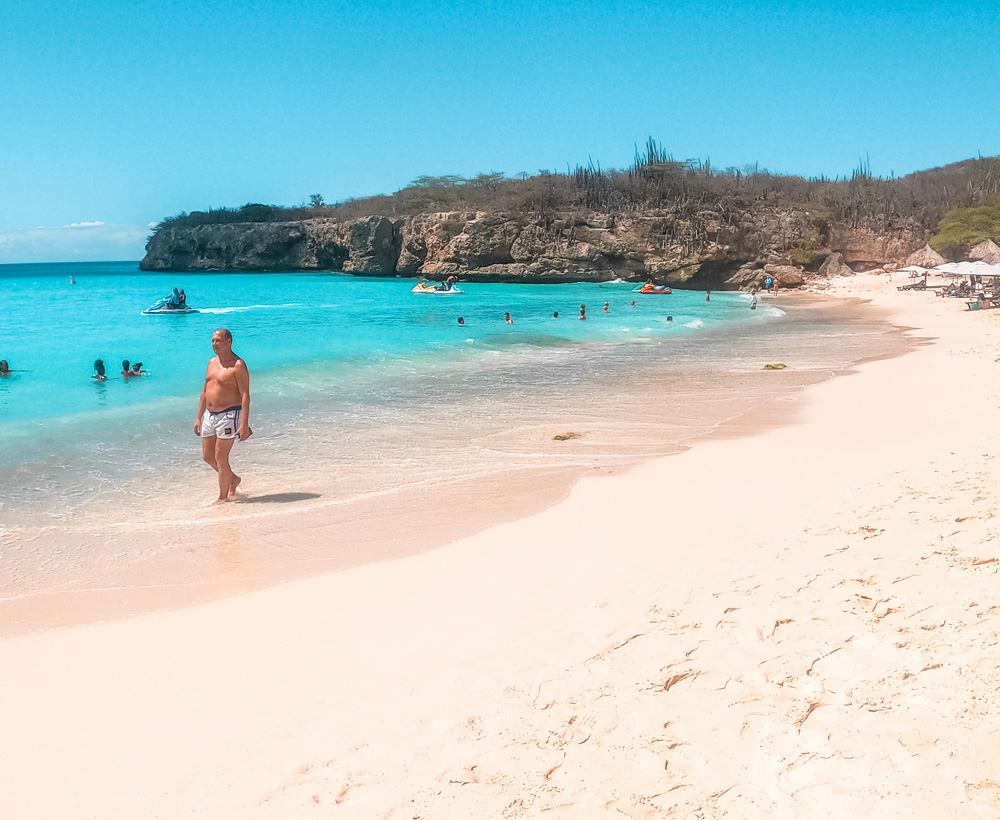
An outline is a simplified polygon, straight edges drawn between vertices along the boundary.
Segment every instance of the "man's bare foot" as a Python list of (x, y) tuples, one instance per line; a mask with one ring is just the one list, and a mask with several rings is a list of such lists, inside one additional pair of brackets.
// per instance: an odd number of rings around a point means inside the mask
[(228, 499), (234, 499), (237, 494), (237, 489), (241, 483), (242, 480), (241, 477), (234, 475), (232, 481), (230, 485)]
[(217, 506), (228, 503), (232, 500), (229, 496), (224, 498), (219, 498), (209, 506)]

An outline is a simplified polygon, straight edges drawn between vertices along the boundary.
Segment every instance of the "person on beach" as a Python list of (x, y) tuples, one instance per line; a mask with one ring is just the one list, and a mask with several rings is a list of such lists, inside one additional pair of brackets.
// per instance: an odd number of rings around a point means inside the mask
[(92, 377), (97, 381), (107, 381), (106, 371), (104, 361), (98, 358), (94, 363), (95, 376)]
[(7, 360), (0, 360), (0, 377), (6, 377), (11, 376), (12, 372), (9, 367)]
[(603, 312), (608, 313), (609, 311), (609, 302), (605, 301), (603, 308)]
[(756, 310), (757, 304), (758, 302), (756, 294), (753, 294), (751, 300), (750, 305), (750, 309), (752, 310)]
[(581, 303), (580, 311), (579, 320), (586, 320), (586, 305)]
[(229, 461), (230, 452), (236, 440), (246, 441), (252, 433), (249, 423), (250, 393), (250, 378), (246, 363), (232, 351), (233, 338), (229, 329), (221, 328), (212, 333), (212, 346), (217, 355), (209, 361), (206, 371), (205, 384), (200, 396), (198, 414), (194, 424), (194, 434), (201, 437), (203, 459), (218, 473), (219, 496), (214, 504), (220, 504), (233, 500), (242, 479), (232, 471)]
[(510, 312), (505, 312), (504, 315), (504, 319), (506, 324), (508, 325), (512, 325), (513, 321), (509, 313)]

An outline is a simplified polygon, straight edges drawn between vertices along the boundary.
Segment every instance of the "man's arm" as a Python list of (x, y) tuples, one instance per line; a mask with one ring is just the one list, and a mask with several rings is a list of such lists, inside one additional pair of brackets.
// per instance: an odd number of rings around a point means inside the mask
[(207, 406), (206, 394), (207, 380), (207, 375), (206, 378), (206, 384), (204, 385), (200, 395), (198, 411), (194, 424), (194, 435), (201, 436), (201, 421)]
[(244, 361), (241, 358), (237, 363), (235, 370), (236, 374), (237, 385), (239, 389), (241, 401), (241, 425), (238, 431), (238, 436), (241, 441), (248, 439), (251, 434), (249, 419), (250, 407), (250, 378), (248, 369)]

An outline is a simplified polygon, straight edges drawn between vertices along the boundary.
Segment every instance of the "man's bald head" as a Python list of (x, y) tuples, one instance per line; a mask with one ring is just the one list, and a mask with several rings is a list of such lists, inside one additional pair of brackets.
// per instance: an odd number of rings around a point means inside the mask
[(225, 328), (221, 328), (214, 331), (212, 335), (212, 344), (213, 350), (217, 353), (231, 351), (233, 339), (231, 332)]

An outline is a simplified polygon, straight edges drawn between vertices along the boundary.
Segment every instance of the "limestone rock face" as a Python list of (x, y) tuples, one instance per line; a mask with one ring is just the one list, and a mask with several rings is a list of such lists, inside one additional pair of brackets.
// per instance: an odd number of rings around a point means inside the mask
[(163, 226), (150, 240), (140, 267), (145, 270), (336, 270), (362, 275), (426, 276), (440, 279), (452, 274), (471, 281), (602, 281), (616, 277), (637, 281), (651, 276), (659, 282), (682, 287), (719, 289), (759, 287), (769, 273), (786, 288), (801, 285), (824, 258), (823, 275), (849, 264), (900, 262), (927, 238), (903, 227), (878, 234), (836, 225), (804, 210), (766, 205), (738, 212), (656, 210), (642, 213), (613, 214), (584, 212), (539, 215), (493, 212), (453, 212), (425, 213), (392, 219), (377, 215), (348, 220), (316, 218), (292, 222), (207, 224), (190, 227)]
[(817, 274), (824, 277), (845, 276), (853, 275), (854, 271), (844, 261), (842, 254), (834, 252), (830, 254), (820, 267)]
[(774, 278), (781, 287), (799, 287), (804, 283), (805, 279), (802, 268), (796, 266), (786, 265), (782, 265), (766, 264), (763, 269), (765, 276), (770, 276)]
[(283, 271), (300, 269), (311, 261), (308, 234), (302, 222), (255, 225), (253, 230), (248, 230), (245, 224), (208, 225), (178, 229), (168, 228), (157, 233), (147, 245), (147, 254), (140, 264), (142, 270), (266, 270)]
[(765, 275), (763, 266), (758, 264), (755, 260), (742, 266), (733, 274), (725, 280), (725, 285), (730, 288), (745, 290), (755, 290), (764, 288)]
[(841, 227), (832, 231), (830, 250), (841, 253), (846, 264), (857, 266), (859, 269), (877, 267), (888, 261), (901, 261), (926, 242), (926, 234), (910, 228), (902, 228), (889, 230), (884, 233), (876, 233), (866, 229)]

